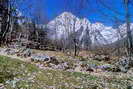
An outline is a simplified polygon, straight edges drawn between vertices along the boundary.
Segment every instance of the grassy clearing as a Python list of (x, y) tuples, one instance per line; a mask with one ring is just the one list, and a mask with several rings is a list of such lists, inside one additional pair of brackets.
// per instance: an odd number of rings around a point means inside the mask
[(27, 63), (21, 61), (16, 59), (12, 59), (8, 57), (6, 57), (0, 56), (0, 83), (4, 84), (7, 89), (22, 89), (20, 88), (27, 89), (54, 89), (52, 88), (59, 89), (97, 89), (98, 86), (99, 88), (100, 89), (105, 89), (105, 87), (108, 87), (110, 89), (133, 89), (129, 87), (132, 85), (133, 80), (133, 76), (129, 76), (117, 77), (120, 75), (114, 74), (109, 74), (112, 76), (98, 76), (91, 74), (85, 74), (77, 72), (69, 72), (57, 70), (42, 70), (31, 64)]
[(78, 79), (75, 78), (76, 75), (72, 73), (68, 72), (53, 70), (41, 70), (39, 69), (35, 66), (31, 64), (26, 63), (16, 59), (12, 59), (8, 57), (6, 57), (0, 56), (0, 83), (4, 84), (7, 89), (18, 89), (22, 88), (27, 89), (52, 89), (52, 87), (55, 87), (61, 89), (75, 89), (73, 88), (81, 85)]

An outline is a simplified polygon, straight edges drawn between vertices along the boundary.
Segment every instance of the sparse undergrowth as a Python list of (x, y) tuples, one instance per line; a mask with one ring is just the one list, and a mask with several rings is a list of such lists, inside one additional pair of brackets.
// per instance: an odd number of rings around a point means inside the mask
[[(125, 74), (112, 73), (108, 73), (106, 74), (111, 76), (102, 75), (104, 76), (99, 76), (92, 74), (85, 74), (78, 72), (69, 72), (58, 70), (42, 70), (31, 64), (26, 63), (16, 59), (12, 59), (7, 57), (0, 56), (0, 83), (4, 84), (4, 85), (6, 89), (39, 89), (103, 89), (107, 88), (110, 89), (133, 89), (131, 88), (133, 81), (133, 75), (128, 76), (128, 73), (127, 75)], [(123, 75), (122, 77), (120, 76)]]

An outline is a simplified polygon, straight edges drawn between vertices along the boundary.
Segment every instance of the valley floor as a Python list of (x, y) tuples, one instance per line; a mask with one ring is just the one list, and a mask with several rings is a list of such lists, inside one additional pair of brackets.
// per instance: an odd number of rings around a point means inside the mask
[[(87, 71), (81, 71), (77, 69), (73, 70), (75, 71), (70, 70), (66, 70), (56, 69), (51, 68), (44, 66), (46, 67), (40, 67), (41, 63), (29, 61), (31, 60), (29, 58), (25, 58), (19, 57), (15, 55), (11, 55), (3, 54), (1, 52), (0, 61), (0, 89), (132, 89), (133, 87), (133, 70), (129, 71), (128, 73), (114, 72), (104, 71), (104, 72), (99, 70), (95, 71), (91, 71), (85, 72)], [(83, 60), (83, 58), (79, 57), (77, 57), (75, 58), (64, 54), (60, 52), (51, 51), (47, 51), (31, 50), (35, 53), (43, 53), (50, 56), (55, 56), (59, 61), (63, 61), (69, 63), (69, 67), (70, 67), (76, 63), (77, 61), (82, 62), (89, 63), (87, 64), (103, 65), (108, 63), (94, 60)]]

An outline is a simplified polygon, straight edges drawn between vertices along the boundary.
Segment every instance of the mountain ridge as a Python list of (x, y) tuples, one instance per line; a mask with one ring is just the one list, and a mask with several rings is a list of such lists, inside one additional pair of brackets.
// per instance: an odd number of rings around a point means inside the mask
[[(83, 18), (81, 19), (72, 14), (73, 13), (67, 12), (65, 12), (55, 18), (54, 20), (50, 21), (47, 25), (47, 27), (53, 31), (51, 38), (55, 38), (55, 33), (57, 33), (56, 36), (57, 34), (57, 39), (60, 39), (64, 37), (67, 38), (69, 36), (68, 33), (71, 34), (69, 33), (77, 32), (78, 35), (75, 37), (81, 42), (82, 42), (81, 44), (85, 45), (85, 39), (86, 41), (89, 38), (90, 45), (103, 45), (110, 44), (117, 41), (120, 37), (120, 35), (125, 35), (122, 37), (125, 37), (126, 31), (125, 26), (124, 24), (119, 26), (119, 28), (117, 29), (114, 28), (110, 26), (106, 26), (103, 24), (99, 22), (93, 23), (90, 22), (87, 18)], [(131, 29), (133, 28), (133, 24), (131, 24)], [(89, 37), (87, 38), (86, 39), (86, 35), (89, 35)], [(118, 33), (118, 30), (119, 29), (120, 29), (120, 33)], [(86, 34), (87, 29), (89, 34)]]

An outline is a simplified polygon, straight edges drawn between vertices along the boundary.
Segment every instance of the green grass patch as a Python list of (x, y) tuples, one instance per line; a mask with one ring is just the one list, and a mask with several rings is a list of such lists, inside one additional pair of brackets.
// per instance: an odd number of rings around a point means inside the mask
[[(94, 75), (80, 73), (78, 72), (70, 72), (58, 70), (51, 70), (45, 69), (47, 70), (42, 70), (37, 67), (34, 65), (20, 61), (21, 60), (13, 59), (8, 57), (0, 56), (0, 83), (2, 83), (4, 84), (6, 89), (22, 89), (20, 88), (27, 89), (50, 89), (54, 88), (59, 89), (96, 89), (98, 86), (99, 88), (100, 89), (104, 89), (105, 87), (103, 88), (104, 84), (104, 83), (108, 83), (108, 89), (121, 89), (122, 86), (124, 88), (122, 89), (127, 89), (125, 88), (129, 86), (126, 84), (130, 84), (131, 85), (131, 83), (129, 83), (129, 81), (132, 82), (132, 79), (130, 79), (127, 77), (122, 79), (118, 79), (117, 76), (113, 75), (116, 76), (110, 80), (103, 77), (98, 77)], [(95, 63), (99, 65), (98, 63), (93, 61), (89, 63)], [(101, 87), (102, 85), (102, 88)]]

